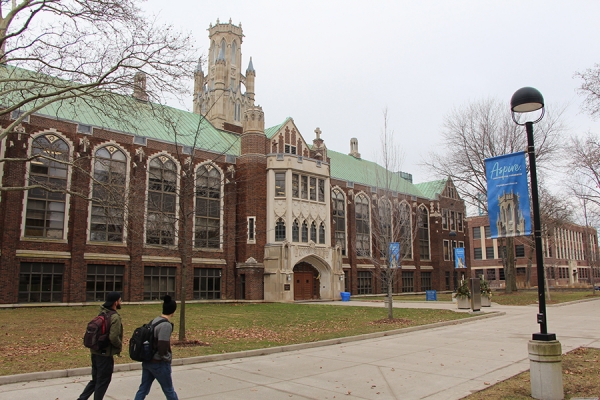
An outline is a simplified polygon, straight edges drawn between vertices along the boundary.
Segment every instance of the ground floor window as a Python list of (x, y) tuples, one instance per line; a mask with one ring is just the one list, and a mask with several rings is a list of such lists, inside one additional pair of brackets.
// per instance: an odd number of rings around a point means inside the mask
[(559, 279), (569, 279), (569, 271), (568, 267), (559, 267), (558, 270)]
[(356, 294), (371, 294), (373, 293), (372, 286), (372, 275), (370, 271), (359, 271), (358, 273), (357, 271), (358, 285), (358, 293)]
[(486, 269), (486, 278), (488, 281), (492, 281), (496, 280), (496, 269)]
[(144, 267), (144, 300), (160, 300), (167, 294), (175, 298), (175, 289), (176, 267)]
[(505, 273), (504, 268), (500, 268), (499, 271), (499, 280), (505, 280)]
[(414, 292), (414, 272), (410, 271), (402, 271), (402, 292)]
[(432, 288), (432, 277), (431, 279), (432, 273), (430, 272), (421, 272), (421, 291), (431, 290)]
[(64, 264), (46, 263), (35, 263), (23, 262), (20, 266), (19, 283), (18, 302), (62, 302), (63, 286), (63, 278)]
[(445, 290), (449, 290), (451, 289), (450, 282), (450, 273), (451, 272), (447, 271), (445, 273)]
[(122, 266), (106, 265), (87, 265), (86, 292), (86, 301), (104, 301), (107, 293), (112, 291), (123, 292), (123, 281), (124, 267)]
[(344, 270), (344, 288), (345, 292), (350, 292), (350, 285), (349, 272), (348, 270)]
[(196, 268), (194, 271), (194, 299), (206, 300), (207, 299), (221, 299), (221, 280), (222, 270), (218, 268)]

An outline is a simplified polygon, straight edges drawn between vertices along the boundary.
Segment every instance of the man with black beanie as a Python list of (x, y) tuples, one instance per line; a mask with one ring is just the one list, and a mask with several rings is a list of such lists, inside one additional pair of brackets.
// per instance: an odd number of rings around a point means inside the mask
[(170, 343), (170, 339), (173, 329), (173, 325), (170, 321), (176, 310), (177, 304), (169, 295), (165, 295), (162, 307), (162, 315), (155, 318), (151, 323), (155, 325), (154, 332), (154, 341), (156, 350), (151, 361), (142, 363), (142, 380), (140, 386), (134, 400), (142, 400), (149, 394), (153, 381), (156, 379), (159, 383), (165, 395), (168, 400), (179, 400), (173, 385), (171, 365), (172, 355)]
[(114, 355), (119, 355), (122, 349), (123, 331), (121, 318), (117, 311), (121, 306), (122, 301), (120, 293), (116, 292), (111, 292), (107, 294), (105, 303), (100, 307), (100, 314), (104, 314), (106, 318), (110, 320), (109, 343), (107, 347), (100, 350), (96, 350), (90, 349), (92, 366), (92, 379), (86, 386), (84, 390), (77, 400), (86, 400), (94, 393), (94, 400), (102, 400), (106, 392), (111, 381), (114, 367)]

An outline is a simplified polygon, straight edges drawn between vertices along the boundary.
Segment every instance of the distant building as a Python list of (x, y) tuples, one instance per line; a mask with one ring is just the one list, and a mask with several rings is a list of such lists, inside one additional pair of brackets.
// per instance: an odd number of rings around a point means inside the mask
[[(389, 215), (389, 225), (402, 224), (410, 243), (393, 287), (395, 292), (418, 292), (430, 289), (454, 290), (456, 279), (452, 262), (453, 248), (466, 246), (465, 207), (450, 180), (413, 184), (411, 175), (400, 171), (393, 174), (394, 190), (390, 193), (377, 186), (376, 174), (385, 172), (381, 166), (361, 158), (356, 138), (350, 138), (349, 154), (327, 148), (323, 133), (317, 128), (312, 139), (300, 132), (292, 118), (265, 129), (263, 109), (255, 104), (255, 71), (251, 60), (244, 75), (241, 70), (242, 26), (218, 22), (209, 28), (210, 43), (206, 76), (199, 65), (195, 73), (194, 113), (148, 104), (143, 75), (137, 75), (134, 97), (121, 99), (139, 112), (124, 125), (119, 116), (98, 116), (92, 100), (75, 102), (76, 109), (52, 105), (39, 110), (0, 143), (0, 156), (14, 158), (45, 155), (30, 161), (0, 163), (0, 176), (4, 187), (21, 187), (34, 182), (49, 182), (60, 191), (35, 190), (3, 192), (0, 201), (0, 303), (81, 302), (102, 300), (106, 291), (121, 291), (126, 301), (153, 300), (168, 294), (180, 298), (183, 261), (179, 246), (184, 239), (193, 241), (193, 248), (187, 256), (187, 298), (191, 300), (240, 299), (278, 301), (339, 299), (342, 290), (357, 294), (382, 293), (380, 257), (374, 247), (373, 216)], [(196, 187), (181, 201), (182, 167), (193, 163)], [(177, 123), (168, 126), (151, 116), (150, 109), (169, 115)], [(92, 202), (72, 194), (75, 189), (91, 194)], [(20, 70), (6, 66), (3, 72), (17, 77)], [(77, 168), (50, 159), (75, 160)], [(11, 122), (7, 117), (0, 122), (5, 127)], [(182, 218), (189, 222), (187, 230), (183, 229)]]
[[(597, 232), (594, 228), (565, 223), (558, 227), (548, 228), (546, 233), (542, 240), (547, 281), (550, 287), (576, 287), (582, 285), (589, 285), (592, 278), (600, 278)], [(490, 239), (491, 233), (488, 216), (467, 217), (468, 232), (471, 242), (470, 257), (471, 277), (483, 276), (490, 282), (492, 287), (500, 288), (505, 286), (505, 276), (503, 266), (503, 256), (506, 252), (504, 241), (497, 239)], [(516, 262), (516, 278), (518, 287), (537, 286), (537, 267), (535, 249), (532, 243), (532, 237), (515, 237), (514, 255)], [(506, 215), (510, 214), (515, 222), (519, 220), (514, 208), (507, 201), (505, 209)]]

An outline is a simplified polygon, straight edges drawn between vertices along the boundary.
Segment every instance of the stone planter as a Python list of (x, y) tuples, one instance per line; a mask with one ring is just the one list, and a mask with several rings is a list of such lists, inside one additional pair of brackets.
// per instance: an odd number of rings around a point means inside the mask
[(458, 295), (457, 300), (458, 309), (470, 309), (470, 300), (468, 297), (464, 296), (459, 296)]
[(484, 307), (491, 307), (491, 300), (489, 296), (481, 295), (481, 306)]

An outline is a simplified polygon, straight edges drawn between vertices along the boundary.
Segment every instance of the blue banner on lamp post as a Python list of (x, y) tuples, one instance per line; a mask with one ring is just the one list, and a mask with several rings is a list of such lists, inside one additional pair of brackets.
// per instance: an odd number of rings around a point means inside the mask
[(531, 235), (531, 222), (527, 174), (524, 151), (485, 159), (486, 170), (488, 203), (488, 215), (490, 223), (491, 238), (499, 238)]
[(466, 248), (463, 247), (459, 248), (455, 248), (454, 251), (455, 261), (454, 259), (455, 264), (455, 268), (466, 268), (465, 255), (465, 249)]
[(400, 251), (400, 244), (397, 242), (390, 242), (388, 251), (389, 257), (389, 266), (393, 268), (398, 267), (399, 263)]

